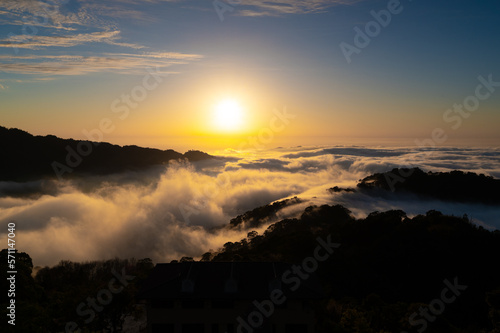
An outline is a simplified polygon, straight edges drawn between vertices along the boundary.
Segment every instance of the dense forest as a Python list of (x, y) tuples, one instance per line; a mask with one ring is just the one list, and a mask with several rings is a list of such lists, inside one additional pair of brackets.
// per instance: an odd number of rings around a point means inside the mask
[(361, 191), (372, 194), (381, 194), (379, 190), (401, 194), (409, 193), (424, 197), (429, 197), (446, 201), (477, 203), (481, 203), (491, 205), (498, 205), (500, 202), (500, 180), (483, 174), (478, 174), (471, 172), (465, 172), (457, 170), (449, 172), (425, 172), (419, 168), (403, 169), (405, 168), (396, 168), (392, 170), (384, 173), (377, 173), (363, 179), (358, 183), (357, 188)]
[[(113, 332), (120, 332), (127, 317), (134, 319), (143, 315), (135, 297), (139, 287), (154, 266), (150, 259), (115, 259), (104, 261), (98, 261), (79, 263), (67, 261), (61, 261), (57, 266), (41, 268), (33, 275), (33, 263), (28, 253), (16, 253), (16, 321), (15, 329), (3, 319), (1, 325), (1, 332), (66, 332), (67, 328), (80, 328), (82, 332), (99, 332), (106, 330)], [(1, 305), (3, 318), (7, 318), (7, 293), (2, 293)], [(2, 271), (7, 271), (7, 250), (2, 250), (0, 256)], [(7, 279), (2, 279), (1, 290), (9, 290)]]
[(244, 229), (253, 228), (257, 228), (269, 221), (271, 219), (277, 218), (277, 213), (284, 208), (303, 202), (302, 200), (297, 197), (292, 198), (283, 200), (272, 203), (264, 206), (258, 207), (252, 210), (238, 216), (230, 220), (229, 227), (232, 228), (240, 228)]
[(140, 170), (157, 165), (161, 165), (173, 160), (186, 159), (190, 161), (198, 161), (214, 157), (199, 151), (190, 151), (182, 154), (172, 150), (163, 150), (130, 146), (123, 147), (103, 142), (96, 142), (100, 137), (94, 134), (89, 138), (95, 141), (81, 141), (70, 139), (61, 139), (52, 135), (44, 136), (34, 136), (24, 131), (17, 129), (10, 129), (0, 126), (0, 155), (2, 159), (0, 166), (0, 181), (28, 181), (43, 178), (61, 178), (79, 175), (100, 174), (98, 175)]
[[(429, 332), (498, 332), (500, 328), (500, 272), (498, 268), (498, 254), (500, 250), (500, 232), (486, 230), (471, 223), (467, 217), (446, 216), (435, 210), (409, 219), (403, 211), (374, 212), (364, 219), (355, 219), (346, 208), (339, 205), (309, 206), (299, 218), (284, 220), (273, 224), (261, 235), (251, 230), (242, 241), (226, 243), (219, 251), (202, 254), (201, 261), (277, 261), (300, 264), (304, 258), (312, 255), (318, 236), (341, 245), (327, 260), (320, 263), (317, 272), (325, 291), (325, 298), (314, 305), (318, 315), (317, 329), (321, 332), (414, 332), (423, 327), (421, 312), (428, 308), (431, 301), (440, 297), (446, 282), (465, 287), (453, 303), (447, 304), (444, 313), (425, 323), (429, 326)], [(61, 332), (68, 323), (91, 333), (104, 329), (119, 333), (127, 317), (129, 321), (141, 317), (141, 308), (137, 306), (136, 295), (153, 264), (150, 259), (134, 260), (113, 260), (83, 263), (63, 261), (54, 267), (41, 268), (32, 278), (33, 265), (28, 254), (18, 253), (19, 272), (18, 277), (18, 323), (16, 332)], [(98, 311), (92, 311), (91, 300), (111, 294), (106, 289), (120, 289), (119, 293), (113, 294), (111, 303)], [(6, 253), (5, 249), (0, 260), (5, 272)], [(122, 289), (119, 283), (120, 277), (127, 284)], [(5, 295), (2, 301), (2, 310), (6, 312)]]
[[(401, 210), (373, 212), (365, 218), (356, 219), (348, 209), (340, 205), (308, 206), (300, 216), (275, 222), (283, 208), (303, 203), (300, 198), (294, 197), (257, 208), (235, 217), (223, 228), (244, 230), (248, 236), (237, 242), (228, 242), (216, 251), (200, 254), (200, 261), (272, 261), (301, 265), (305, 258), (311, 257), (320, 239), (339, 245), (327, 260), (318, 263), (316, 271), (324, 290), (324, 298), (313, 304), (317, 314), (317, 332), (360, 333), (416, 332), (467, 332), (500, 333), (500, 271), (497, 266), (500, 250), (500, 230), (490, 231), (473, 223), (467, 216), (450, 216), (431, 209), (424, 215), (409, 217)], [(127, 326), (129, 332), (139, 332), (144, 325), (144, 308), (137, 294), (155, 264), (149, 259), (118, 259), (80, 263), (64, 261), (55, 266), (35, 269), (28, 253), (17, 253), (16, 310), (16, 332), (61, 332), (79, 329), (83, 332), (121, 332)], [(388, 173), (377, 174), (362, 179), (356, 188), (329, 188), (330, 193), (360, 191), (374, 195), (408, 194), (458, 202), (482, 202), (485, 206), (498, 204), (499, 181), (490, 177), (457, 171), (446, 173), (426, 173), (419, 169), (395, 169)], [(6, 272), (8, 250), (0, 252), (0, 268)], [(4, 319), (7, 314), (7, 292), (0, 298)], [(2, 279), (2, 290), (8, 290), (9, 280)], [(268, 228), (261, 234), (253, 230), (268, 224)], [(2, 332), (13, 329), (2, 321)], [(188, 256), (179, 261), (193, 261)], [(443, 304), (442, 308), (436, 309), (436, 304)]]
[[(423, 326), (409, 324), (412, 314), (426, 308), (432, 300), (438, 298), (445, 285), (443, 280), (456, 281), (468, 287), (454, 303), (447, 306), (446, 311), (433, 322), (429, 322), (430, 332), (498, 332), (500, 328), (500, 273), (497, 262), (500, 251), (500, 232), (486, 230), (471, 223), (467, 216), (459, 217), (447, 216), (433, 210), (409, 219), (403, 211), (372, 212), (366, 219), (354, 219), (348, 210), (340, 205), (308, 207), (300, 218), (284, 220), (272, 225), (260, 236), (254, 231), (249, 233), (247, 238), (235, 243), (226, 243), (221, 251), (203, 254), (202, 260), (223, 261), (280, 261), (298, 263), (306, 257), (312, 255), (318, 237), (324, 239), (330, 235), (333, 242), (341, 244), (328, 260), (320, 264), (317, 270), (326, 292), (326, 299), (316, 305), (319, 316), (318, 326), (321, 332), (415, 332)], [(418, 317), (413, 317), (416, 323)]]

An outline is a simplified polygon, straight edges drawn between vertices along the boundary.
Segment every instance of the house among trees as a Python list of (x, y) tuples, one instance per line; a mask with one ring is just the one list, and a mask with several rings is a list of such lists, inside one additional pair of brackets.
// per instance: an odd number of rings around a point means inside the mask
[(279, 333), (310, 333), (314, 331), (315, 317), (311, 304), (313, 300), (323, 298), (323, 292), (316, 275), (301, 271), (299, 275), (292, 265), (283, 263), (263, 262), (180, 262), (182, 263), (157, 264), (141, 289), (139, 297), (147, 302), (148, 333), (215, 333), (219, 332), (236, 333), (266, 332)]

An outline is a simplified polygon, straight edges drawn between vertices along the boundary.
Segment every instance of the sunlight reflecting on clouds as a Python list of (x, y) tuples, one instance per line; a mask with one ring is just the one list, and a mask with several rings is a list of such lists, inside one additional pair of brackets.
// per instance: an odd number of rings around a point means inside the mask
[[(16, 198), (3, 194), (0, 198), (0, 222), (16, 221), (19, 229), (17, 243), (19, 250), (27, 252), (34, 258), (35, 265), (52, 265), (62, 259), (81, 260), (101, 259), (115, 257), (150, 257), (156, 261), (167, 261), (185, 256), (197, 257), (210, 249), (217, 249), (226, 242), (240, 240), (249, 232), (221, 228), (229, 223), (230, 219), (249, 210), (285, 198), (296, 196), (304, 200), (301, 204), (285, 208), (276, 218), (298, 217), (305, 207), (312, 204), (342, 204), (360, 218), (373, 210), (403, 209), (409, 214), (419, 214), (434, 209), (459, 216), (467, 213), (478, 224), (499, 228), (497, 218), (500, 214), (500, 207), (439, 202), (435, 200), (417, 201), (402, 197), (382, 199), (359, 193), (329, 193), (327, 189), (334, 186), (354, 187), (358, 180), (376, 172), (384, 172), (400, 166), (411, 155), (416, 165), (427, 171), (447, 171), (458, 169), (500, 177), (500, 149), (459, 149), (443, 148), (434, 150), (431, 158), (419, 159), (423, 151), (413, 148), (382, 149), (355, 147), (310, 148), (277, 149), (242, 155), (232, 152), (231, 156), (191, 164), (175, 162), (165, 167), (134, 173), (105, 176), (93, 176), (80, 180), (68, 180), (38, 187), (25, 183), (0, 183), (0, 193), (16, 187)], [(41, 192), (33, 196), (33, 188)], [(25, 186), (26, 196), (22, 195)]]

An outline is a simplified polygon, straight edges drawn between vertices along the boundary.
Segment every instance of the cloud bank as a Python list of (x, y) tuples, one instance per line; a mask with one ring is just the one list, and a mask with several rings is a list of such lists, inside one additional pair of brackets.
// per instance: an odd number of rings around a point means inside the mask
[(410, 215), (421, 214), (433, 209), (460, 216), (467, 214), (476, 223), (490, 229), (500, 228), (500, 206), (489, 206), (443, 202), (435, 200), (422, 201), (412, 197), (388, 196), (383, 198), (370, 196), (360, 193), (331, 193), (326, 190), (334, 186), (355, 186), (358, 180), (376, 172), (384, 172), (396, 167), (408, 166), (409, 161), (427, 171), (450, 171), (456, 169), (500, 177), (500, 149), (462, 149), (446, 148), (430, 149), (400, 148), (338, 147), (278, 149), (249, 154), (228, 153), (228, 157), (193, 164), (177, 163), (140, 172), (94, 177), (79, 180), (45, 181), (26, 183), (0, 182), (0, 221), (4, 225), (13, 220), (17, 223), (16, 246), (32, 256), (36, 265), (52, 265), (63, 259), (81, 261), (116, 257), (150, 257), (156, 262), (165, 262), (185, 256), (199, 256), (210, 249), (216, 250), (228, 241), (241, 240), (248, 231), (223, 228), (232, 218), (254, 208), (282, 199), (297, 196), (305, 202), (286, 208), (278, 214), (278, 218), (298, 216), (306, 206), (313, 204), (341, 204), (351, 210), (356, 217), (363, 217), (374, 210), (403, 209)]

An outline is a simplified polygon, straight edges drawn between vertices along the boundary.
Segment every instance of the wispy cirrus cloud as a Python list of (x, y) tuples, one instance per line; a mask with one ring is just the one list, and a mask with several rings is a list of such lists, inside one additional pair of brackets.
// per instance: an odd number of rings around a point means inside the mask
[[(276, 16), (290, 14), (307, 14), (320, 12), (337, 5), (351, 5), (365, 0), (268, 0), (251, 0), (241, 1), (235, 5), (229, 2), (220, 0), (224, 3), (229, 6), (241, 8), (236, 15), (247, 16)], [(135, 2), (128, 0), (112, 0), (113, 5), (105, 5), (101, 3), (93, 3), (93, 6), (104, 12), (109, 8), (120, 8), (118, 4), (132, 4)], [(146, 3), (155, 4), (169, 2), (182, 4), (192, 2), (189, 0), (147, 0)], [(209, 1), (208, 4), (211, 10), (214, 1)], [(129, 15), (138, 15), (130, 10)], [(193, 8), (201, 9), (195, 5)], [(142, 17), (139, 14), (138, 18)]]
[[(46, 77), (86, 74), (101, 71), (120, 73), (137, 73), (147, 67), (168, 67), (175, 64), (182, 64), (201, 59), (202, 55), (173, 52), (152, 52), (139, 54), (115, 52), (117, 47), (139, 50), (145, 50), (149, 48), (140, 42), (125, 40), (119, 24), (125, 20), (144, 23), (155, 20), (155, 12), (148, 7), (170, 2), (185, 5), (188, 0), (150, 0), (140, 3), (130, 0), (112, 0), (104, 2), (93, 0), (84, 1), (44, 0), (7, 0), (0, 2), (0, 25), (13, 27), (12, 33), (0, 37), (0, 51), (9, 51), (9, 57), (0, 57), (0, 70), (6, 73)], [(334, 5), (355, 3), (362, 0), (311, 0), (307, 1), (289, 0), (266, 1), (262, 0), (250, 0), (242, 3), (239, 15), (248, 16), (262, 16), (321, 12)], [(19, 56), (18, 50), (42, 51), (43, 53), (36, 56), (25, 55)], [(82, 56), (81, 45), (89, 48), (84, 51), (87, 56)], [(102, 45), (116, 47), (103, 51)], [(9, 48), (16, 51), (14, 56)], [(213, 10), (211, 1), (209, 7)]]
[(70, 11), (66, 10), (62, 12), (66, 2), (59, 0), (50, 1), (16, 0), (8, 0), (0, 2), (0, 24), (7, 25), (17, 25), (21, 26), (25, 25), (38, 26), (50, 29), (72, 30), (76, 30), (78, 26), (89, 26), (92, 20), (88, 19), (92, 16), (82, 10)]
[(67, 35), (52, 36), (34, 35), (15, 35), (5, 39), (0, 39), (0, 47), (11, 47), (35, 50), (51, 47), (71, 47), (87, 43), (98, 43), (98, 42), (138, 49), (144, 48), (145, 47), (137, 44), (119, 42), (120, 36), (120, 31), (114, 30), (116, 31), (108, 31)]
[(94, 0), (76, 1), (50, 0), (7, 0), (0, 2), (0, 14), (9, 19), (7, 20), (0, 18), (0, 24), (19, 25), (23, 25), (27, 23), (34, 25), (66, 30), (76, 30), (78, 27), (109, 28), (116, 25), (117, 18), (126, 19), (131, 19), (135, 21), (150, 21), (154, 18), (148, 13), (144, 5), (162, 2), (173, 2), (171, 1), (145, 1), (139, 2), (135, 1), (121, 0), (98, 1)]
[(184, 64), (201, 59), (203, 56), (195, 54), (189, 54), (170, 52), (152, 52), (143, 54), (132, 54), (122, 53), (118, 54), (108, 53), (98, 56), (49, 55), (8, 56), (6, 55), (0, 56), (0, 68), (3, 72), (19, 74), (54, 75), (80, 75), (89, 73), (106, 71), (124, 74), (130, 74), (143, 73), (144, 69), (154, 67), (165, 68), (173, 65)]
[[(71, 75), (82, 75), (97, 72), (110, 72), (122, 74), (130, 74), (143, 73), (144, 68), (158, 68), (166, 74), (165, 68), (177, 64), (184, 64), (201, 59), (201, 55), (176, 52), (143, 52), (139, 54), (131, 52), (112, 52), (118, 47), (137, 50), (149, 48), (140, 44), (124, 40), (118, 20), (129, 19), (146, 21), (151, 19), (144, 7), (132, 1), (112, 0), (104, 3), (100, 1), (45, 1), (20, 0), (0, 2), (0, 25), (22, 26), (22, 30), (18, 28), (11, 30), (15, 32), (0, 37), (0, 51), (10, 48), (16, 51), (14, 56), (11, 52), (0, 56), (0, 70), (6, 73), (27, 75), (31, 77), (17, 82), (34, 82), (31, 78), (40, 77), (44, 79), (53, 79), (58, 76)], [(42, 54), (20, 55), (18, 50), (42, 51)], [(87, 48), (83, 56), (81, 49), (82, 44)], [(103, 49), (102, 44), (116, 48)]]
[[(50, 81), (55, 80), (55, 77), (34, 77), (36, 78), (22, 79), (1, 79), (0, 82), (4, 82), (23, 83), (32, 83), (44, 81)], [(8, 86), (5, 87), (9, 88)]]
[(81, 2), (75, 1), (43, 1), (19, 0), (0, 2), (0, 25), (9, 26), (21, 26), (21, 29), (13, 29), (7, 38), (0, 39), (0, 48), (13, 47), (20, 49), (28, 49), (35, 50), (52, 47), (71, 47), (93, 42), (104, 43), (111, 45), (137, 49), (146, 48), (138, 43), (128, 43), (122, 40), (121, 30), (117, 28), (117, 18), (139, 20), (152, 19), (142, 11), (113, 3), (106, 3), (90, 1)]
[(242, 10), (237, 13), (242, 16), (276, 16), (290, 14), (308, 14), (321, 12), (326, 10), (330, 7), (338, 5), (349, 5), (357, 3), (364, 0), (310, 0), (306, 1), (294, 0), (278, 0), (274, 1), (258, 0), (250, 0), (241, 2)]

